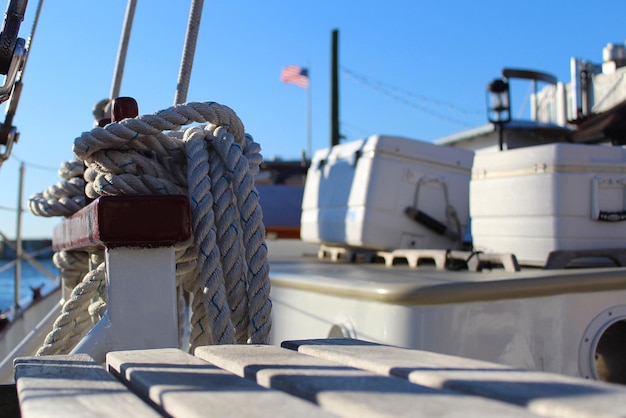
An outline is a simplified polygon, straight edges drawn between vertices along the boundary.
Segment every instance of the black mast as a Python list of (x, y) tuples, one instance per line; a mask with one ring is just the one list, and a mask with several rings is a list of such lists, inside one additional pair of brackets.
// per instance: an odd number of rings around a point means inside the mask
[(338, 70), (338, 30), (334, 29), (332, 33), (332, 45), (331, 68), (331, 146), (338, 145), (340, 141), (339, 118)]

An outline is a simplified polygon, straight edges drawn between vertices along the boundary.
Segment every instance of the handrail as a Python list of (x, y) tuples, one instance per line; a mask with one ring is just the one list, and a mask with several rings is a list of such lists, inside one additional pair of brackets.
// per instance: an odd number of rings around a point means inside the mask
[(151, 248), (170, 245), (187, 239), (190, 235), (190, 219), (188, 198), (184, 196), (172, 195), (154, 196), (131, 195), (127, 196), (101, 196), (56, 227), (53, 232), (53, 249), (56, 251), (78, 249), (87, 247), (100, 246), (111, 248), (122, 246), (134, 246)]

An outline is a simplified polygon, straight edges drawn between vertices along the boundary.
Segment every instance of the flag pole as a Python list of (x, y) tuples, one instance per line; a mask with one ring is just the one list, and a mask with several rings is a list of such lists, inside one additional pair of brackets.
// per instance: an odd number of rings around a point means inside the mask
[(294, 84), (306, 90), (306, 101), (305, 105), (306, 119), (306, 135), (307, 149), (302, 152), (306, 155), (308, 153), (310, 158), (312, 152), (311, 137), (311, 94), (310, 85), (309, 66), (305, 67), (296, 65), (289, 65), (283, 69), (280, 77), (282, 82)]
[(307, 69), (308, 77), (308, 85), (306, 91), (306, 129), (307, 151), (307, 158), (310, 159), (312, 158), (311, 132), (311, 85), (310, 68), (310, 64)]

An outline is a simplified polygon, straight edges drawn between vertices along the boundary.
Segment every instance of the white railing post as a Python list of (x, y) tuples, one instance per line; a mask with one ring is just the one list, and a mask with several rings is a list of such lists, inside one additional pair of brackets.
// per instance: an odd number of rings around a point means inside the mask
[(106, 248), (107, 294), (107, 310), (103, 317), (71, 352), (90, 354), (95, 360), (103, 360), (107, 352), (118, 350), (178, 347), (178, 332), (175, 278), (175, 259), (173, 247), (144, 248), (136, 247)]
[(107, 309), (102, 318), (71, 352), (90, 354), (96, 361), (103, 362), (108, 351), (123, 350), (178, 347), (178, 321), (176, 291), (176, 271), (175, 244), (188, 238), (190, 234), (190, 218), (187, 198), (183, 196), (111, 196), (104, 198), (99, 198), (67, 220), (55, 230), (53, 243), (56, 250), (67, 250), (94, 247), (104, 247), (107, 278)]

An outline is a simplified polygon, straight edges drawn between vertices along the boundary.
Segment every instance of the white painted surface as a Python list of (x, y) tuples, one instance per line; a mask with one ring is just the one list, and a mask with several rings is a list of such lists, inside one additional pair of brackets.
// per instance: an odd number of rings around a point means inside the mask
[(461, 236), (468, 219), (469, 181), (474, 151), (437, 145), (399, 137), (373, 136), (366, 139), (351, 142), (316, 152), (308, 172), (302, 205), (301, 232), (302, 239), (307, 242), (385, 249), (410, 248), (447, 248), (454, 247), (455, 242), (447, 237), (436, 233), (408, 218), (404, 212), (406, 207), (413, 206), (439, 221), (455, 232), (458, 226), (446, 216), (446, 202), (455, 209), (460, 222)]
[(146, 248), (119, 247), (106, 249), (107, 277), (107, 310), (104, 316), (75, 348), (71, 353), (85, 353), (90, 355), (98, 362), (104, 362), (106, 352), (117, 350), (178, 347), (178, 331), (175, 283), (175, 256), (173, 247)]
[[(424, 303), (395, 303), (382, 301), (401, 279), (407, 283), (413, 275), (415, 283), (414, 289), (407, 285), (407, 292), (418, 296), (444, 286), (441, 292), (444, 296), (446, 283), (459, 283), (461, 292), (469, 292), (473, 286), (491, 287), (490, 280), (494, 278), (490, 273), (472, 275), (466, 272), (399, 271), (392, 269), (376, 269), (339, 263), (322, 271), (310, 263), (301, 267), (302, 275), (295, 274), (296, 268), (283, 268), (275, 262), (272, 273), (273, 324), (271, 342), (275, 344), (288, 339), (324, 338), (344, 330), (344, 335), (370, 341), (500, 363), (533, 370), (559, 373), (567, 375), (589, 377), (582, 371), (594, 368), (593, 350), (589, 351), (584, 340), (590, 334), (596, 339), (611, 321), (620, 319), (606, 317), (605, 321), (590, 328), (590, 324), (603, 312), (610, 308), (623, 306), (626, 299), (626, 290), (588, 291), (584, 293), (570, 293), (565, 290), (557, 294), (449, 303), (428, 303), (428, 297), (423, 297)], [(562, 272), (539, 270), (532, 275), (521, 273), (493, 273), (512, 285), (529, 280), (546, 280), (546, 288), (550, 287), (550, 277)], [(302, 286), (303, 282), (318, 283), (317, 292)], [(373, 300), (362, 293), (365, 289), (372, 294), (379, 293), (380, 300)], [(350, 297), (348, 285), (344, 295), (342, 282), (351, 283), (354, 289)], [(572, 270), (571, 290), (575, 291), (578, 285)], [(602, 273), (597, 274), (598, 283), (603, 282)]]
[(53, 292), (37, 303), (29, 307), (22, 317), (13, 322), (0, 339), (0, 384), (8, 384), (14, 382), (13, 360), (19, 356), (27, 356), (34, 355), (43, 343), (47, 335), (61, 311), (60, 289)]
[(476, 154), (470, 186), (470, 207), (472, 236), (475, 249), (487, 252), (514, 253), (521, 264), (543, 266), (550, 252), (556, 250), (576, 250), (606, 248), (626, 248), (626, 221), (616, 222), (602, 222), (596, 219), (598, 211), (618, 212), (626, 210), (626, 150), (620, 147), (559, 143), (500, 152)]

